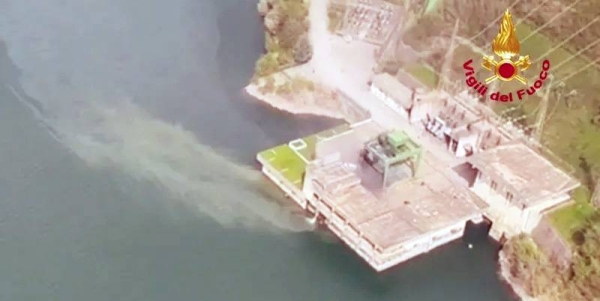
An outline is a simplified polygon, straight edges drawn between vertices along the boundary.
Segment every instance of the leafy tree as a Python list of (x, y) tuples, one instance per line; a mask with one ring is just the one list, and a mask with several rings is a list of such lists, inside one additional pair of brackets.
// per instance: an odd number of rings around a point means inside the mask
[(276, 33), (279, 43), (281, 47), (290, 49), (294, 47), (294, 46), (298, 40), (306, 31), (305, 25), (301, 21), (294, 19), (287, 19), (283, 24), (281, 30)]
[(303, 0), (279, 0), (278, 3), (286, 16), (290, 19), (303, 20), (308, 16), (308, 10), (307, 3)]
[(545, 296), (549, 300), (592, 301), (595, 297), (600, 296), (600, 212), (596, 212), (583, 228), (573, 234), (577, 238), (574, 245), (574, 255), (571, 267), (566, 271), (559, 269), (540, 251), (532, 240), (524, 235), (511, 239), (505, 246), (503, 250), (509, 260), (511, 276), (521, 283), (528, 293), (534, 296)]
[(272, 53), (268, 53), (264, 55), (256, 62), (255, 71), (255, 75), (259, 77), (261, 77), (266, 76), (278, 71), (279, 65), (278, 63), (276, 54)]
[(281, 25), (285, 22), (285, 15), (281, 10), (281, 9), (277, 6), (267, 12), (264, 18), (264, 24), (268, 31), (272, 34), (277, 34), (277, 33), (280, 29)]

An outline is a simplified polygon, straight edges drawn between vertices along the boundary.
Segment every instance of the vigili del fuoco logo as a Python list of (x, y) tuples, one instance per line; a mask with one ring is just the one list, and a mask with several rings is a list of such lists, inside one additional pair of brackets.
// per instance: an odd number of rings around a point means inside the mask
[[(475, 71), (472, 65), (473, 61), (472, 58), (463, 64), (466, 78), (466, 84), (484, 97), (488, 90), (488, 84), (494, 81), (499, 80), (506, 82), (517, 80), (528, 88), (520, 89), (515, 93), (511, 92), (504, 94), (498, 91), (490, 94), (490, 99), (495, 101), (508, 102), (512, 102), (515, 98), (512, 94), (516, 94), (516, 99), (521, 100), (527, 95), (532, 95), (542, 88), (544, 82), (548, 77), (548, 72), (550, 68), (550, 61), (544, 60), (542, 64), (542, 69), (538, 77), (532, 84), (528, 86), (528, 80), (521, 75), (526, 70), (531, 66), (529, 55), (524, 56), (520, 56), (520, 43), (516, 35), (516, 29), (513, 23), (511, 14), (507, 10), (504, 14), (500, 26), (500, 30), (498, 34), (492, 42), (492, 50), (499, 59), (497, 62), (495, 55), (483, 56), (482, 66), (493, 74), (485, 79), (483, 84), (474, 77)], [(517, 56), (516, 62), (512, 60)]]

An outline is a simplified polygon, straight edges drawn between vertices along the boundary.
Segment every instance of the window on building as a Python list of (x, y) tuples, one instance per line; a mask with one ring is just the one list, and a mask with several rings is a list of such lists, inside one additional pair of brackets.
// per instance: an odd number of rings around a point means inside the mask
[(493, 190), (496, 190), (497, 188), (497, 184), (496, 182), (492, 180), (490, 186)]
[(509, 202), (513, 200), (513, 194), (509, 192), (506, 193), (506, 198)]

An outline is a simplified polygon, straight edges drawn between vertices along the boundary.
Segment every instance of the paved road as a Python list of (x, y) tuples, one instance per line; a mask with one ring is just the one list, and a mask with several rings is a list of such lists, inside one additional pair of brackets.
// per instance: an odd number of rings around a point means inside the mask
[[(412, 137), (422, 143), (429, 152), (434, 152), (436, 157), (449, 164), (454, 164), (456, 160), (443, 147), (438, 141), (434, 141), (411, 126), (406, 118), (395, 112), (370, 92), (368, 82), (372, 74), (372, 68), (375, 63), (374, 58), (357, 58), (353, 60), (351, 66), (344, 64), (347, 59), (343, 54), (348, 53), (341, 48), (353, 48), (356, 44), (358, 48), (375, 49), (375, 47), (359, 45), (363, 43), (357, 41), (352, 44), (342, 42), (340, 37), (331, 35), (327, 27), (327, 10), (328, 0), (324, 1), (312, 1), (309, 12), (310, 24), (310, 35), (314, 46), (312, 62), (315, 69), (315, 74), (327, 84), (335, 87), (346, 93), (360, 105), (370, 111), (373, 119), (387, 129), (402, 128)], [(404, 85), (404, 93), (407, 97), (411, 97), (412, 89)], [(352, 49), (347, 52), (352, 53)]]

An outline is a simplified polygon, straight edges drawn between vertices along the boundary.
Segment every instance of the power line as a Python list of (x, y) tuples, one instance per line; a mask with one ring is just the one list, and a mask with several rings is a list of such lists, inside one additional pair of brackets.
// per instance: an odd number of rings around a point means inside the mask
[[(502, 19), (504, 15), (501, 15), (487, 25), (484, 29), (480, 31), (469, 39), (465, 39), (459, 38), (464, 45), (467, 41), (472, 43), (475, 39), (483, 34), (490, 28), (497, 25), (498, 21)], [(544, 0), (530, 11), (526, 16), (522, 18), (516, 23), (515, 27), (523, 22), (547, 2), (550, 0)], [(509, 6), (509, 10), (510, 9), (517, 5), (521, 0), (516, 0)], [(479, 48), (479, 52), (483, 52), (483, 49), (475, 44), (468, 45), (472, 48), (476, 47)], [(449, 48), (453, 51), (459, 46), (455, 45), (453, 48)], [(491, 42), (484, 48), (489, 48), (493, 42)], [(577, 3), (581, 0), (576, 0)]]
[[(549, 87), (550, 89), (546, 92), (555, 92), (559, 89), (560, 89), (558, 93), (554, 93), (553, 95), (556, 100), (556, 102), (551, 111), (544, 120), (543, 122), (545, 123), (551, 119), (563, 98), (565, 97), (564, 91), (566, 86), (564, 81), (560, 81), (557, 85)], [(571, 92), (567, 94), (568, 97), (572, 97), (576, 92), (577, 91), (573, 90)], [(538, 110), (540, 106), (540, 102), (534, 111)]]
[(443, 61), (441, 69), (441, 73), (444, 74), (444, 79), (440, 79), (438, 82), (438, 89), (442, 89), (446, 87), (446, 79), (445, 79), (447, 74), (451, 69), (452, 62), (454, 57), (453, 53), (449, 50), (453, 49), (456, 42), (455, 39), (456, 38), (460, 22), (458, 18), (455, 22), (455, 23), (451, 38), (451, 43), (449, 48), (444, 57), (444, 61)]
[[(576, 0), (559, 13), (533, 32), (528, 35), (523, 41), (528, 39), (539, 32), (540, 30), (544, 28), (553, 21), (569, 10), (582, 0)], [(581, 32), (597, 21), (600, 17), (598, 17), (590, 22), (584, 27), (567, 39), (562, 41), (559, 45), (552, 48), (550, 52), (555, 50), (563, 45), (575, 35)], [(469, 39), (463, 39), (456, 37), (460, 40), (464, 40), (471, 41), (482, 34), (502, 18), (502, 16), (489, 23), (488, 26)], [(559, 64), (556, 68), (573, 59), (573, 57), (580, 54), (599, 42), (600, 40), (598, 40), (591, 44), (590, 44), (575, 54)], [(524, 17), (519, 20), (516, 25), (520, 24), (541, 7), (549, 0), (544, 0), (533, 9)], [(433, 68), (429, 68), (438, 76), (438, 80), (449, 81), (446, 75), (439, 72)], [(449, 87), (457, 89), (459, 82), (455, 82)], [(510, 8), (514, 7), (521, 0), (516, 0), (511, 4)], [(451, 51), (454, 51), (458, 46), (457, 44), (450, 46)], [(593, 63), (586, 65), (585, 69), (593, 64), (599, 60), (595, 60)], [(472, 44), (469, 46), (479, 48), (477, 45)], [(574, 73), (567, 78), (574, 76)], [(480, 48), (480, 52), (484, 50)]]
[[(531, 10), (515, 24), (515, 28), (516, 27), (522, 23), (534, 13), (542, 7), (545, 3), (549, 1), (550, 0), (544, 0)], [(485, 48), (487, 48), (491, 47), (492, 43), (493, 42), (489, 42), (486, 46)]]
[(599, 206), (600, 204), (600, 179), (598, 179), (593, 192), (592, 196), (590, 200), (593, 204), (594, 205)]
[(579, 69), (562, 80), (565, 82), (574, 76), (585, 70), (591, 66), (595, 64), (600, 62), (600, 57), (599, 57), (592, 61), (591, 61), (587, 64), (581, 68), (579, 68)]
[[(475, 35), (468, 39), (472, 41), (478, 37), (490, 28), (496, 25), (497, 25), (498, 21), (502, 19), (503, 17), (503, 15), (501, 15), (498, 17), (493, 21), (488, 24), (485, 28)], [(518, 4), (521, 0), (515, 0), (508, 8), (509, 11), (511, 9)], [(548, 1), (549, 0), (544, 0), (544, 2)]]
[[(503, 18), (503, 15), (500, 15), (499, 17), (489, 23), (486, 27), (470, 38), (467, 40), (472, 41), (481, 35), (490, 28), (496, 25), (498, 21), (502, 18)], [(521, 1), (522, 0), (515, 0), (509, 7), (509, 9), (513, 7)], [(459, 45), (455, 45), (454, 47), (450, 48), (451, 50), (449, 51), (454, 51)], [(544, 4), (546, 1), (550, 1), (548, 0), (544, 0)], [(461, 38), (459, 38), (459, 40), (464, 40)], [(472, 45), (475, 46), (477, 45)]]
[[(584, 30), (588, 28), (600, 18), (600, 15), (586, 25), (568, 38), (564, 40), (558, 45), (554, 47), (543, 55), (540, 57), (544, 57), (547, 54), (552, 52), (559, 48), (575, 36)], [(553, 69), (556, 69), (570, 61), (574, 58), (593, 46), (600, 43), (600, 38), (592, 43), (589, 44), (585, 47), (564, 61), (558, 65)], [(598, 59), (592, 62), (583, 68), (587, 68), (599, 61)], [(569, 6), (571, 6), (575, 4), (581, 0), (577, 0)], [(437, 71), (433, 70), (436, 74), (441, 75)], [(544, 26), (550, 23), (550, 19)], [(542, 59), (538, 59), (536, 63), (540, 61)], [(574, 74), (567, 77), (569, 78), (573, 76)], [(528, 36), (531, 36), (535, 33), (533, 33)], [(581, 72), (582, 70), (577, 71)], [(475, 46), (477, 45), (472, 45)]]
[[(582, 0), (577, 0), (572, 3), (558, 14), (553, 17), (540, 27), (539, 27), (529, 35), (526, 38), (522, 39), (521, 43), (527, 40), (544, 28), (550, 23), (559, 17), (564, 13), (572, 8), (576, 4)], [(534, 8), (531, 10), (515, 24), (515, 27), (521, 24), (527, 20), (527, 19), (547, 2), (550, 0), (544, 0)], [(493, 42), (489, 42), (485, 48), (489, 48)], [(482, 31), (476, 36), (478, 36), (484, 31)], [(474, 37), (469, 40), (473, 41)], [(501, 18), (499, 18), (494, 22), (496, 22)], [(486, 27), (485, 31), (490, 27)]]
[[(483, 48), (480, 47), (475, 44), (472, 44), (474, 39), (475, 39), (481, 35), (486, 31), (493, 26), (497, 25), (498, 21), (503, 18), (503, 15), (500, 16), (493, 21), (488, 24), (484, 29), (480, 31), (475, 35), (468, 39), (457, 38), (462, 42), (464, 42), (460, 44), (465, 44), (465, 42), (471, 42), (467, 44), (472, 48), (479, 48), (479, 52), (483, 52)], [(519, 25), (524, 22), (524, 21), (541, 7), (550, 0), (544, 0), (534, 8), (530, 10), (528, 14), (522, 18), (516, 23), (515, 27)], [(508, 7), (511, 8), (517, 5), (520, 0), (516, 0)], [(569, 6), (569, 8), (575, 4), (582, 0), (577, 0)], [(493, 42), (489, 42), (485, 48), (489, 48)], [(453, 51), (459, 46), (456, 44), (453, 48), (449, 48)], [(542, 25), (545, 26), (553, 20), (551, 19), (546, 24)]]
[(532, 14), (541, 8), (545, 3), (549, 1), (550, 0), (545, 0), (540, 3), (533, 9), (531, 10), (523, 17), (516, 23), (515, 27), (519, 25), (529, 18)]
[[(560, 43), (555, 46), (540, 56), (540, 60), (539, 58), (535, 63), (536, 63), (550, 53), (561, 47), (569, 41), (574, 37), (580, 33), (585, 30), (598, 20), (600, 19), (600, 16), (598, 16), (595, 18), (586, 25), (574, 33), (570, 35), (567, 39), (565, 39)], [(597, 43), (600, 40), (596, 40)]]
[(554, 114), (559, 106), (560, 102), (560, 99), (558, 99), (553, 107), (553, 108), (550, 114), (545, 118), (544, 123), (547, 123), (551, 118)]
[[(557, 65), (553, 67), (553, 69), (557, 69), (574, 59), (576, 57), (580, 56), (583, 52), (596, 45), (599, 43), (600, 43), (600, 39), (598, 39), (592, 43), (589, 44), (585, 47), (579, 50), (574, 54), (565, 60), (564, 60)], [(541, 58), (535, 62), (536, 63), (540, 61), (541, 59)]]
[(512, 106), (508, 108), (502, 111), (501, 111), (499, 115), (502, 116), (506, 114), (516, 110), (519, 107), (515, 106)]
[(577, 0), (575, 1), (553, 17), (544, 24), (529, 34), (528, 36), (521, 40), (521, 44), (522, 43), (526, 41), (531, 37), (536, 34), (545, 27), (568, 11), (576, 4), (580, 2), (582, 0)]

